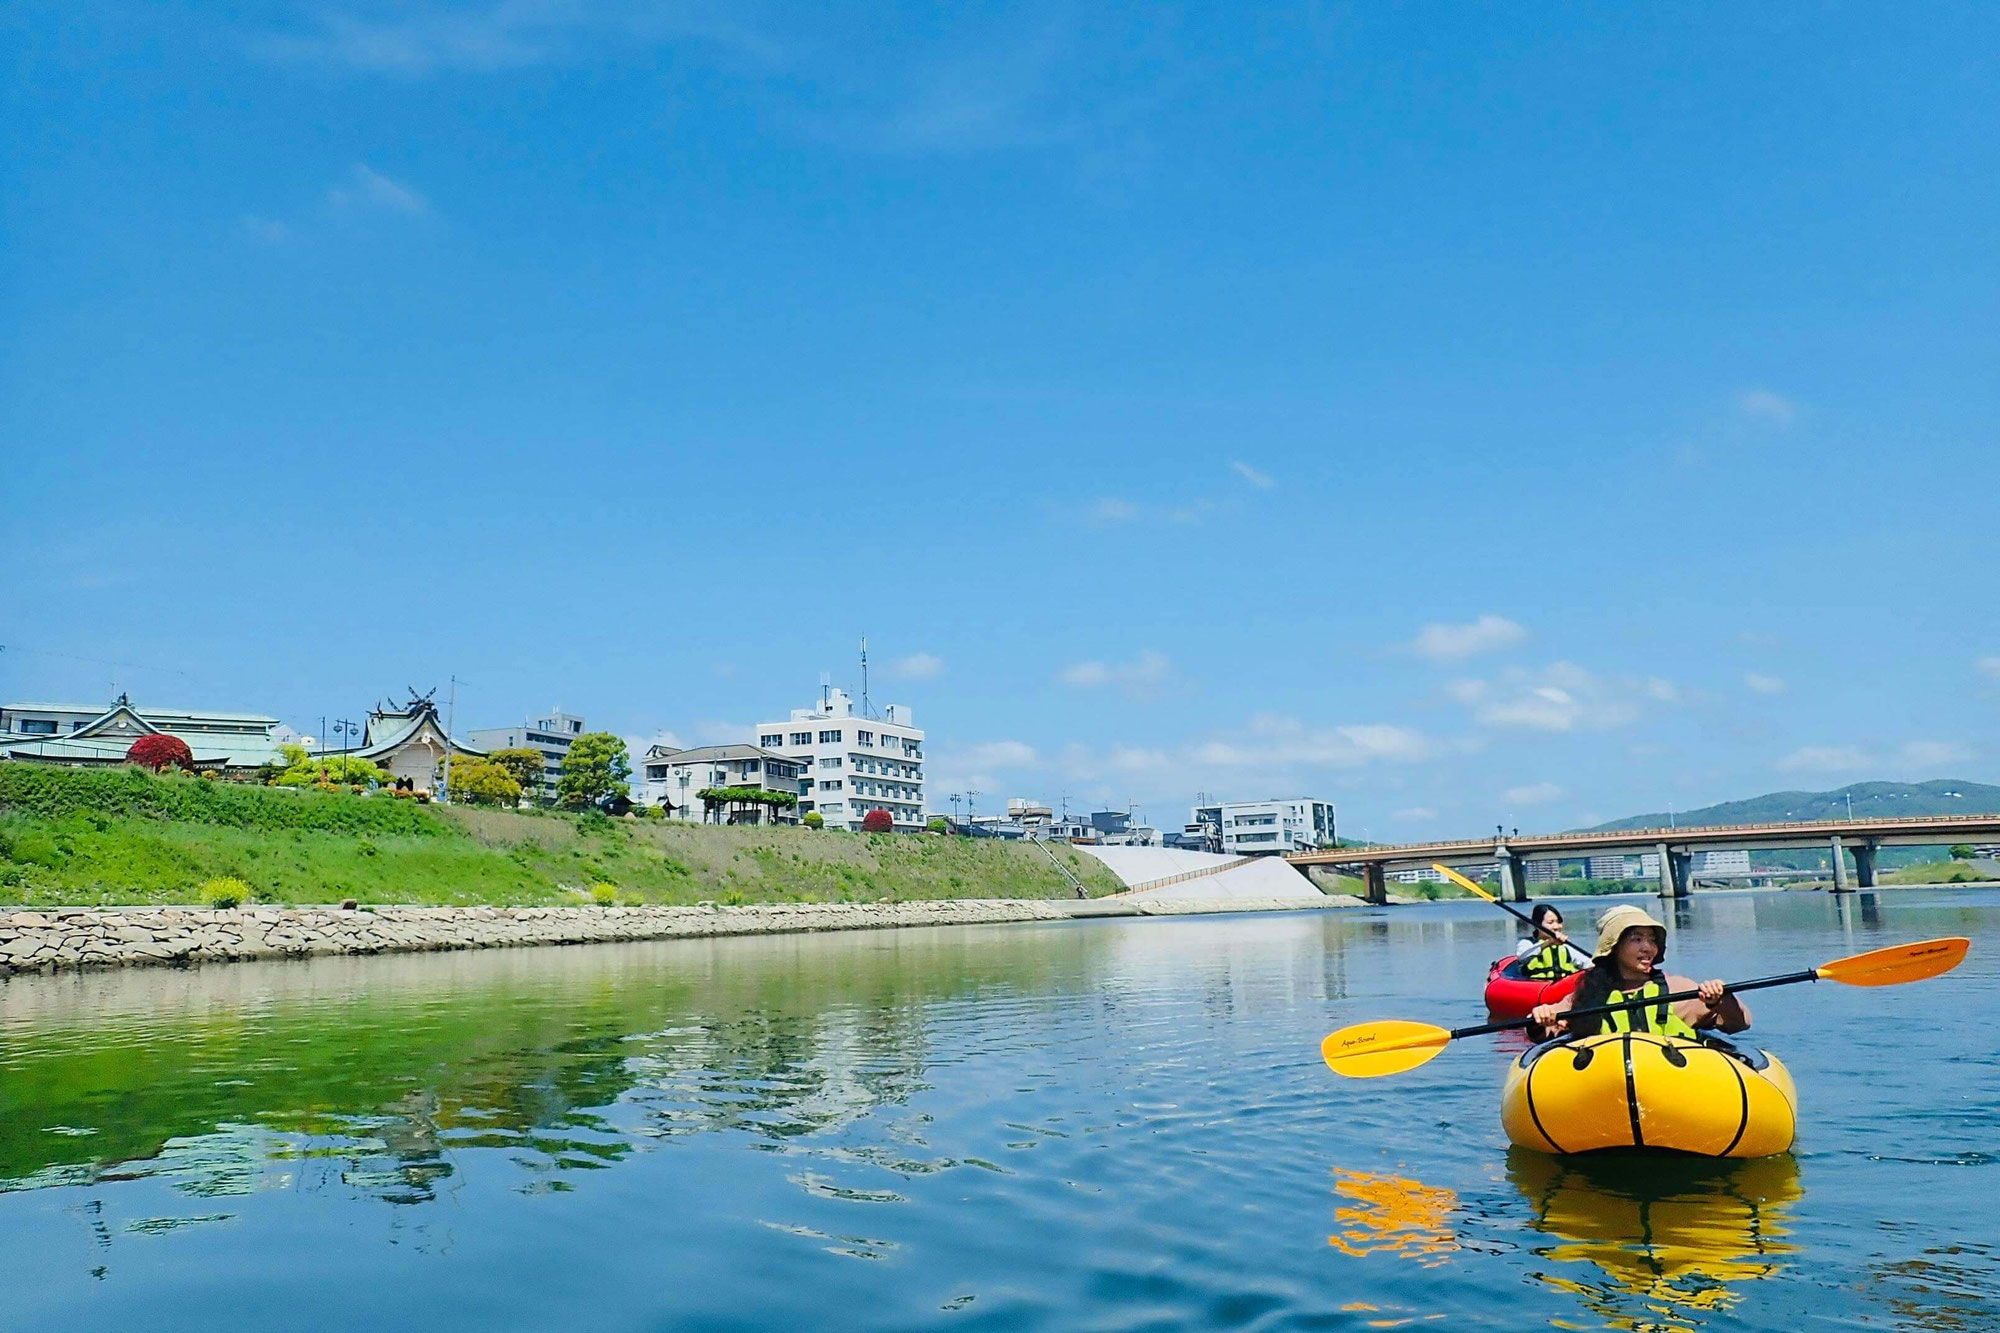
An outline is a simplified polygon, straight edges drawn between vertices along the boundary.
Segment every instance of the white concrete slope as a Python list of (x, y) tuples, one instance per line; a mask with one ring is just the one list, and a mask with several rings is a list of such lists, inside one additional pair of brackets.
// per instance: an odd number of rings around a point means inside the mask
[(1281, 857), (1262, 857), (1240, 865), (1237, 857), (1159, 848), (1079, 846), (1078, 850), (1098, 858), (1129, 887), (1178, 876), (1192, 876), (1132, 894), (1134, 898), (1207, 900), (1244, 899), (1323, 899), (1327, 896)]

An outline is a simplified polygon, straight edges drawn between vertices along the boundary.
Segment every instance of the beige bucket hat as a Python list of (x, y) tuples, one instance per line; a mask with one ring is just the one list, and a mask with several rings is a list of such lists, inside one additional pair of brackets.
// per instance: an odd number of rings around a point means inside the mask
[(1599, 936), (1593, 958), (1605, 958), (1611, 954), (1626, 931), (1636, 928), (1652, 928), (1657, 932), (1660, 946), (1659, 959), (1664, 959), (1667, 937), (1666, 926), (1638, 906), (1626, 904), (1607, 908), (1598, 918)]

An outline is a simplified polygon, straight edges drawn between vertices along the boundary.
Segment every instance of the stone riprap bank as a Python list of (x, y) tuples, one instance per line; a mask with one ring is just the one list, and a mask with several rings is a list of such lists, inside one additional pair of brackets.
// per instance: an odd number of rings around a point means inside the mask
[(767, 904), (738, 906), (556, 907), (432, 907), (204, 909), (181, 907), (15, 911), (0, 917), (0, 974), (130, 966), (171, 965), (316, 956), (618, 942), (676, 938), (945, 925), (972, 925), (1065, 920), (1080, 916), (1143, 915), (1255, 910), (1298, 910), (1298, 902), (1135, 902), (983, 899), (851, 904)]

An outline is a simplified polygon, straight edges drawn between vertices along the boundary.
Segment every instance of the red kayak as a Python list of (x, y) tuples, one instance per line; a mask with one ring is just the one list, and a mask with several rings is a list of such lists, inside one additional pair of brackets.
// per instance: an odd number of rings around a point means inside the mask
[(1582, 972), (1574, 973), (1553, 981), (1542, 981), (1525, 976), (1521, 970), (1526, 958), (1510, 955), (1494, 962), (1490, 969), (1484, 993), (1485, 1003), (1494, 1020), (1526, 1018), (1538, 1004), (1554, 1002), (1570, 994), (1581, 980)]

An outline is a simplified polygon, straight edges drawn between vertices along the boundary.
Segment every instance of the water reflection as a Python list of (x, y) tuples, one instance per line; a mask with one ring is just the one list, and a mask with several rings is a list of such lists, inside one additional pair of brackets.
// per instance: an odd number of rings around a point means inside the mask
[(1642, 1333), (1682, 1333), (1705, 1326), (1706, 1318), (1741, 1302), (1747, 1284), (1781, 1274), (1796, 1249), (1785, 1241), (1789, 1211), (1803, 1195), (1797, 1164), (1790, 1154), (1740, 1163), (1633, 1154), (1562, 1159), (1515, 1148), (1508, 1156), (1507, 1175), (1533, 1208), (1531, 1226), (1557, 1240), (1534, 1248), (1538, 1256), (1564, 1266), (1535, 1274), (1542, 1282), (1575, 1295), (1611, 1327)]
[(1397, 1176), (1335, 1168), (1334, 1195), (1345, 1201), (1334, 1213), (1339, 1230), (1327, 1237), (1329, 1246), (1356, 1257), (1385, 1254), (1413, 1259), (1428, 1268), (1443, 1265), (1461, 1246), (1452, 1221), (1460, 1203), (1456, 1191)]

